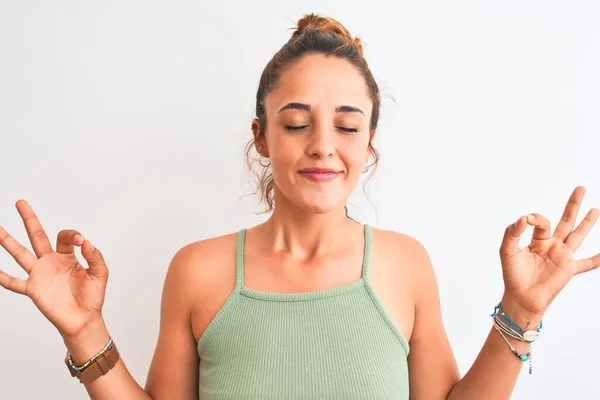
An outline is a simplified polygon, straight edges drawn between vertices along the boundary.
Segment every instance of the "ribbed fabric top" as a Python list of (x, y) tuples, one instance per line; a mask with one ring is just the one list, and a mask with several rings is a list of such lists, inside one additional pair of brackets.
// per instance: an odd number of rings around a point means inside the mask
[(199, 394), (201, 400), (258, 399), (310, 400), (315, 399), (385, 399), (404, 400), (409, 398), (407, 357), (409, 352), (409, 346), (403, 334), (387, 313), (369, 281), (369, 269), (372, 235), (370, 226), (364, 224), (364, 255), (361, 279), (343, 286), (316, 291), (295, 293), (273, 293), (257, 291), (244, 286), (244, 253), (245, 229), (238, 231), (236, 251), (236, 284), (234, 290), (206, 329), (198, 343), (199, 364)]

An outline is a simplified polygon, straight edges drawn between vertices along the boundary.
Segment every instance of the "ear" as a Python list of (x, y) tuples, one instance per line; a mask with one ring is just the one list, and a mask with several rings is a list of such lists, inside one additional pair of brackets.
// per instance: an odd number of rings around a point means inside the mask
[(376, 130), (371, 130), (370, 135), (370, 141), (371, 143), (374, 139), (376, 134)]
[(253, 133), (254, 141), (254, 145), (256, 150), (258, 154), (264, 157), (268, 157), (268, 151), (265, 140), (264, 135), (261, 137), (259, 137), (260, 129), (260, 125), (257, 119), (252, 120), (251, 128)]
[[(369, 140), (369, 144), (371, 144), (374, 139), (376, 132), (376, 130), (371, 130)], [(371, 154), (372, 153), (368, 152), (367, 155), (365, 162), (366, 163), (367, 163)]]

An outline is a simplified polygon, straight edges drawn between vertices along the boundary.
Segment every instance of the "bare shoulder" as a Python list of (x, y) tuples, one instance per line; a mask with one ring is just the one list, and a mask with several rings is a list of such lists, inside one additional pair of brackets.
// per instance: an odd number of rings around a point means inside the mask
[(423, 267), (423, 263), (427, 264), (429, 260), (429, 255), (423, 243), (418, 239), (405, 233), (389, 230), (385, 230), (373, 228), (373, 242), (387, 258), (403, 261), (402, 265), (417, 266)]
[(403, 333), (407, 341), (411, 342), (415, 321), (417, 304), (422, 280), (423, 270), (427, 269), (425, 248), (419, 240), (407, 234), (394, 231), (373, 228), (371, 258), (369, 277), (371, 284), (391, 318)]
[[(231, 272), (225, 267), (234, 261), (235, 233), (218, 237), (199, 241), (185, 245), (176, 252), (169, 265), (164, 282), (161, 305), (159, 338), (148, 375), (146, 386), (146, 391), (156, 398), (197, 399), (198, 375), (197, 332), (194, 323), (194, 317), (197, 313), (197, 305), (200, 297), (208, 309), (217, 307), (212, 300), (204, 302), (207, 293), (218, 300), (226, 291), (225, 287), (235, 283), (235, 271)], [(221, 291), (211, 285), (221, 287)]]
[(443, 323), (438, 285), (429, 252), (420, 240), (407, 234), (391, 231), (373, 229), (373, 262), (377, 258), (385, 268), (373, 263), (371, 269), (373, 283), (382, 295), (382, 302), (389, 311), (392, 318), (396, 322), (410, 344), (410, 353), (408, 357), (409, 383), (411, 398), (446, 398), (450, 389), (459, 379), (460, 374), (449, 343)]
[(171, 274), (183, 290), (190, 294), (190, 304), (196, 304), (199, 295), (205, 294), (210, 287), (217, 283), (229, 280), (235, 282), (235, 252), (236, 232), (201, 240), (189, 243), (178, 250), (173, 257), (167, 275)]
[[(406, 291), (414, 305), (418, 303), (420, 294), (425, 290), (431, 289), (437, 284), (429, 253), (422, 241), (408, 234), (389, 230), (373, 229), (373, 253), (372, 257), (373, 263), (372, 272), (374, 276), (378, 276), (382, 281), (387, 278), (391, 278), (392, 282), (386, 284), (392, 285), (394, 281), (398, 282), (396, 289)], [(376, 269), (381, 266), (381, 271), (377, 274)]]
[(221, 262), (228, 258), (232, 259), (236, 256), (232, 253), (232, 249), (235, 249), (235, 244), (237, 237), (237, 233), (230, 233), (224, 235), (205, 239), (189, 243), (178, 250), (173, 257), (173, 262), (171, 267), (178, 269), (203, 272), (204, 273), (209, 273), (213, 270), (212, 266)]
[(176, 296), (180, 296), (185, 299), (189, 325), (195, 342), (199, 341), (207, 327), (235, 288), (235, 256), (237, 232), (227, 234), (197, 241), (188, 244), (179, 249), (174, 255), (167, 274), (167, 281), (172, 274), (173, 285), (165, 284), (174, 288), (171, 292)]

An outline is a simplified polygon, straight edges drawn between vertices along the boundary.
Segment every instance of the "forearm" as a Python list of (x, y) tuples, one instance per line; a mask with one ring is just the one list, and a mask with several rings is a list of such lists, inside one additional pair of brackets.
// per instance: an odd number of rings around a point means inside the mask
[[(477, 399), (502, 400), (509, 399), (513, 390), (520, 372), (526, 362), (521, 361), (511, 350), (498, 331), (492, 327), (485, 343), (473, 365), (467, 373), (453, 388), (449, 395), (448, 400), (462, 399), (460, 400)], [(515, 322), (524, 328), (529, 321), (529, 329), (535, 329), (541, 320), (539, 316), (532, 315), (507, 301), (503, 300), (503, 307), (505, 312)], [(521, 354), (528, 353), (528, 344), (511, 338), (507, 337), (514, 349)]]
[[(89, 383), (84, 384), (91, 400), (106, 400), (120, 398), (131, 400), (152, 400), (151, 396), (135, 381), (127, 369), (122, 359), (119, 359), (115, 366), (106, 374)], [(64, 342), (75, 364), (82, 364), (92, 357), (105, 346), (109, 339), (109, 334), (103, 320), (99, 320), (92, 324), (77, 338), (65, 338)]]

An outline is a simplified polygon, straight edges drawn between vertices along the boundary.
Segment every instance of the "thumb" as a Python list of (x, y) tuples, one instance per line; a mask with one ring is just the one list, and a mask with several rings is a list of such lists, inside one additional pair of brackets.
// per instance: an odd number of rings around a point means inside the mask
[(103, 256), (100, 250), (96, 249), (89, 240), (86, 239), (81, 247), (81, 253), (87, 262), (88, 266), (88, 273), (94, 277), (105, 281), (108, 279), (109, 271), (107, 267)]

